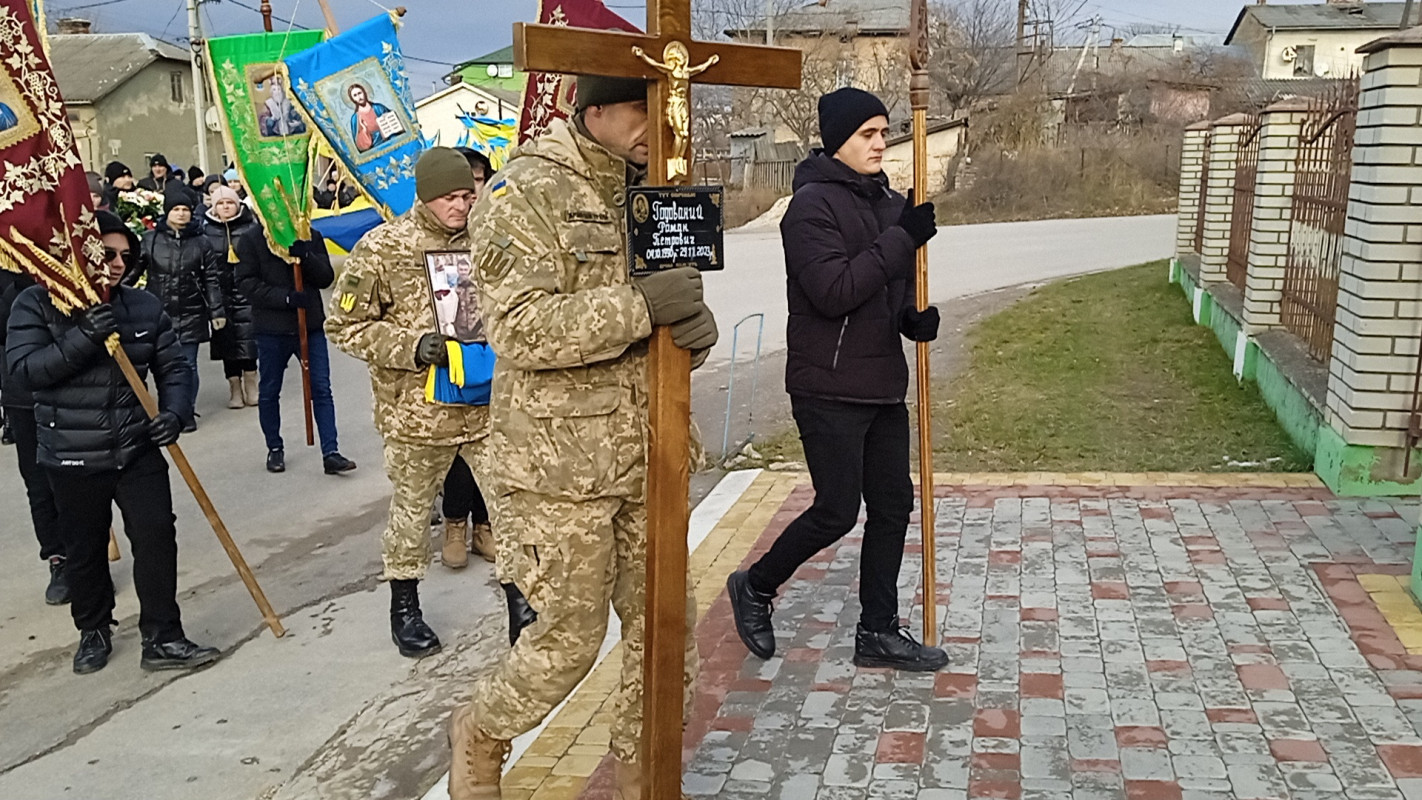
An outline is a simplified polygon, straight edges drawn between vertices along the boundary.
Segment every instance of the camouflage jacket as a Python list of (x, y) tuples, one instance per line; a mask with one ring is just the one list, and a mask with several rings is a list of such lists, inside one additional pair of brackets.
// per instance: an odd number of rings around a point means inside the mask
[(469, 250), (467, 229), (453, 231), (441, 224), (419, 201), (408, 213), (367, 233), (356, 245), (336, 282), (324, 328), (332, 343), (343, 351), (368, 363), (373, 390), (375, 427), (385, 439), (450, 445), (487, 436), (489, 411), (484, 407), (434, 404), (426, 400), (424, 390), (428, 370), (416, 365), (415, 354), (420, 337), (438, 331), (425, 258), (427, 252)]
[(497, 492), (527, 491), (573, 500), (607, 497), (644, 501), (648, 439), (646, 343), (652, 329), (646, 303), (631, 284), (625, 253), (626, 163), (561, 121), (540, 139), (517, 150), (474, 209), (471, 221), (474, 260), (488, 340), (498, 357), (492, 390), (489, 456), (498, 465)]

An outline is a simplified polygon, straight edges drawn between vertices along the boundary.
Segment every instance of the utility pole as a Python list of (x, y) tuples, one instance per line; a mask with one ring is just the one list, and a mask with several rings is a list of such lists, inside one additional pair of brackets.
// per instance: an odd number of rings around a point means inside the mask
[(1102, 23), (1102, 17), (1098, 16), (1093, 19), (1088, 40), (1084, 43), (1082, 51), (1076, 64), (1067, 91), (1068, 96), (1073, 94), (1081, 71), (1085, 63), (1087, 56), (1095, 42), (1099, 41), (1099, 35)]
[(775, 0), (766, 0), (766, 25), (765, 44), (768, 46), (774, 46), (774, 4)]
[(1019, 0), (1018, 7), (1016, 35), (1016, 53), (1017, 85), (1020, 86), (1025, 80), (1027, 73), (1027, 68), (1024, 63), (1027, 14), (1030, 0)]
[(1414, 5), (1413, 0), (1406, 0), (1399, 29), (1406, 29), (1411, 27), (1412, 10)]
[(197, 139), (197, 165), (206, 172), (209, 168), (207, 141), (206, 110), (204, 99), (204, 91), (205, 85), (200, 61), (203, 50), (204, 41), (198, 9), (198, 0), (187, 0), (189, 31), (189, 45), (191, 61), (193, 99)]

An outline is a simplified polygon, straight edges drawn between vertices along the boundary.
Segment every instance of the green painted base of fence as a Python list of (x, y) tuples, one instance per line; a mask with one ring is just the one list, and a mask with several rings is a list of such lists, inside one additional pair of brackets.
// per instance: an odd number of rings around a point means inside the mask
[[(1320, 427), (1314, 467), (1319, 478), (1337, 495), (1355, 497), (1400, 496), (1415, 496), (1422, 492), (1422, 476), (1410, 479), (1401, 477), (1403, 457), (1402, 449), (1348, 444), (1330, 427)], [(1415, 451), (1411, 460), (1413, 473), (1422, 465), (1422, 451)]]
[(1413, 566), (1410, 583), (1410, 590), (1414, 599), (1422, 603), (1422, 528), (1419, 528), (1414, 554)]
[(1242, 327), (1241, 322), (1233, 317), (1225, 308), (1213, 303), (1208, 324), (1223, 348), (1233, 361), (1237, 359), (1237, 348)]
[(1251, 344), (1257, 355), (1253, 371), (1253, 377), (1265, 402), (1274, 412), (1278, 421), (1295, 445), (1306, 453), (1317, 454), (1320, 431), (1323, 426), (1323, 413), (1298, 386), (1294, 384), (1268, 355)]

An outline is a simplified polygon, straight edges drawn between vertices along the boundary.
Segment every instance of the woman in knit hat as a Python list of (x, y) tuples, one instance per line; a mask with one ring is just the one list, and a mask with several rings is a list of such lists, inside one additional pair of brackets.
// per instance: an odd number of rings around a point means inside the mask
[(209, 195), (210, 205), (202, 219), (204, 234), (218, 256), (218, 277), (228, 322), (226, 326), (214, 332), (210, 347), (211, 360), (222, 360), (230, 391), (228, 407), (233, 409), (258, 405), (257, 355), (252, 303), (236, 284), (235, 273), (239, 260), (234, 246), (241, 235), (260, 226), (250, 209), (242, 204), (235, 191), (215, 182)]

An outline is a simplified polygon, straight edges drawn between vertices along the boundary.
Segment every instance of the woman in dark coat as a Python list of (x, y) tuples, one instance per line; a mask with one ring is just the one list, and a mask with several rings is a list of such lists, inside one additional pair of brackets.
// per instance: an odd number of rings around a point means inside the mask
[(236, 284), (235, 273), (238, 261), (234, 245), (241, 235), (260, 226), (251, 210), (241, 203), (235, 191), (225, 186), (214, 186), (211, 194), (212, 204), (203, 218), (204, 234), (218, 255), (218, 273), (228, 324), (213, 334), (210, 349), (212, 360), (222, 360), (230, 389), (229, 408), (237, 409), (246, 406), (256, 406), (258, 401), (257, 354), (251, 301)]
[[(195, 408), (198, 386), (197, 356), (200, 344), (210, 340), (212, 331), (225, 327), (227, 319), (219, 277), (219, 256), (204, 234), (201, 222), (194, 218), (193, 211), (198, 202), (190, 190), (174, 182), (165, 191), (165, 217), (141, 240), (140, 269), (146, 280), (145, 289), (158, 297), (171, 320), (184, 354), (192, 367), (188, 408)], [(185, 433), (196, 430), (195, 415), (183, 421)]]

